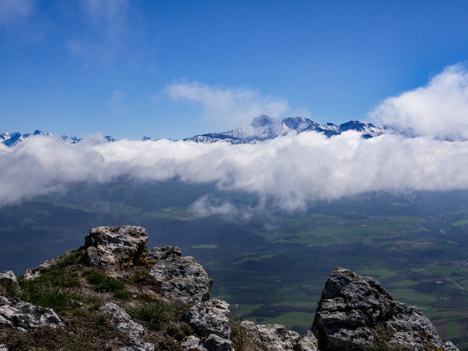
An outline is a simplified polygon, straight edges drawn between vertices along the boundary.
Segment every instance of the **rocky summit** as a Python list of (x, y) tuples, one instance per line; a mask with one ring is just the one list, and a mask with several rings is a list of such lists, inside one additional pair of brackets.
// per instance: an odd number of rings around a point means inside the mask
[(211, 297), (210, 293), (213, 282), (193, 257), (183, 256), (179, 248), (172, 246), (147, 249), (148, 236), (144, 228), (135, 226), (94, 227), (85, 238), (85, 246), (45, 262), (18, 279), (12, 271), (0, 272), (0, 351), (30, 350), (43, 351), (48, 350), (193, 351), (266, 351), (391, 350), (458, 350), (452, 343), (442, 341), (433, 326), (420, 310), (394, 300), (375, 279), (358, 275), (346, 269), (336, 268), (331, 274), (325, 285), (311, 330), (303, 335), (277, 324), (258, 325), (253, 322), (231, 320), (229, 304), (225, 301)]

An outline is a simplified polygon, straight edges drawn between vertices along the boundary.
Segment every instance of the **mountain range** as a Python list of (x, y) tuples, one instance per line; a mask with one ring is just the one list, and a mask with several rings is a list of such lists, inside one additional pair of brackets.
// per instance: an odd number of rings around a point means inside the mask
[[(372, 138), (387, 133), (403, 133), (387, 126), (376, 126), (370, 123), (361, 121), (351, 121), (338, 125), (332, 123), (328, 123), (324, 125), (319, 124), (307, 118), (301, 117), (273, 118), (265, 115), (261, 115), (253, 119), (250, 125), (223, 132), (208, 133), (183, 139), (185, 141), (191, 141), (205, 143), (209, 143), (221, 141), (229, 142), (233, 144), (255, 143), (294, 133), (300, 133), (308, 131), (313, 131), (325, 134), (328, 138), (350, 130), (360, 132), (363, 138)], [(10, 147), (15, 145), (27, 138), (34, 135), (53, 135), (37, 130), (32, 133), (27, 133), (23, 134), (19, 132), (0, 134), (0, 143)], [(60, 138), (71, 143), (77, 143), (82, 139), (75, 137), (70, 137), (65, 135)], [(112, 136), (104, 136), (108, 142), (117, 141)], [(153, 140), (149, 137), (145, 137), (141, 140)]]

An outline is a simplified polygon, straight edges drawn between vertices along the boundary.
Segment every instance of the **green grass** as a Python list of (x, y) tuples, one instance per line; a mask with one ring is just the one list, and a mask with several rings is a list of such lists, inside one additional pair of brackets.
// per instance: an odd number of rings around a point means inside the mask
[(461, 334), (460, 333), (459, 322), (459, 318), (454, 318), (449, 321), (447, 327), (447, 338), (451, 339), (460, 338)]
[(105, 292), (109, 292), (113, 293), (114, 297), (121, 299), (129, 299), (130, 295), (125, 291), (125, 285), (123, 282), (109, 276), (103, 273), (94, 270), (91, 270), (84, 272), (84, 275), (87, 279), (89, 283), (93, 285), (96, 291)]
[(163, 325), (167, 324), (171, 321), (180, 321), (183, 317), (190, 307), (185, 304), (175, 302), (155, 301), (156, 302), (142, 303), (136, 306), (127, 308), (127, 312), (133, 317), (143, 322), (150, 330), (158, 331), (162, 329)]
[(262, 324), (279, 324), (284, 325), (287, 329), (291, 329), (298, 326), (307, 326), (310, 328), (314, 319), (314, 313), (298, 312), (287, 312), (275, 317), (262, 319), (257, 318), (253, 317), (247, 318), (256, 321), (258, 321)]
[(458, 220), (454, 222), (450, 223), (452, 224), (452, 226), (456, 227), (460, 227), (464, 226), (468, 224), (468, 219), (464, 219), (462, 220)]

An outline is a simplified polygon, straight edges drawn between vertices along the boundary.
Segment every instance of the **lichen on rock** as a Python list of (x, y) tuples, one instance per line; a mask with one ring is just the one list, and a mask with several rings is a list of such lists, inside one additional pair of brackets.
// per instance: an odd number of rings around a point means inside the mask
[(117, 272), (120, 268), (137, 265), (144, 259), (144, 254), (147, 250), (148, 234), (144, 228), (137, 226), (131, 226), (127, 225), (114, 227), (106, 226), (97, 227), (90, 230), (89, 235), (85, 237), (85, 255), (84, 259), (87, 264), (94, 267), (98, 266), (102, 266), (109, 270)]

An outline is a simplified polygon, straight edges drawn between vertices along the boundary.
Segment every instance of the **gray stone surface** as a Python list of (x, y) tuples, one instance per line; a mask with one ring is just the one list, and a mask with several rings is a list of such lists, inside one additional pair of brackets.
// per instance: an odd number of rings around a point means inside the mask
[(226, 339), (214, 334), (210, 334), (203, 344), (204, 348), (208, 351), (232, 351), (232, 343), (230, 340)]
[(147, 246), (148, 236), (144, 228), (137, 226), (127, 226), (113, 227), (103, 226), (90, 229), (89, 235), (85, 237), (85, 249), (86, 251), (84, 259), (87, 264), (91, 266), (102, 266), (112, 271), (115, 271), (123, 267), (139, 264), (147, 250)]
[(228, 303), (222, 300), (216, 299), (213, 299), (201, 302), (191, 308), (188, 312), (186, 317), (187, 321), (194, 329), (198, 334), (204, 337), (207, 337), (212, 334), (215, 334), (223, 338), (229, 339), (230, 337), (229, 317), (230, 313)]
[(370, 277), (360, 276), (347, 269), (336, 268), (331, 274), (325, 285), (317, 310), (312, 329), (318, 340), (320, 350), (361, 350), (365, 348), (375, 348), (383, 345), (414, 350), (427, 350), (433, 348), (443, 350), (458, 350), (452, 343), (444, 343), (438, 335), (435, 328), (419, 309), (404, 304), (394, 300), (381, 286), (376, 280)]
[(301, 351), (318, 351), (318, 343), (317, 339), (314, 334), (310, 331), (308, 331), (301, 339), (298, 343)]
[(0, 325), (10, 327), (12, 327), (24, 332), (28, 332), (40, 327), (48, 326), (54, 328), (63, 327), (63, 323), (57, 315), (52, 309), (35, 306), (29, 303), (22, 301), (16, 301), (14, 302), (5, 297), (0, 295)]
[(207, 351), (202, 345), (201, 339), (194, 335), (191, 335), (187, 337), (181, 342), (181, 348), (185, 351)]
[(0, 344), (0, 351), (8, 351), (8, 347), (7, 349), (6, 345), (2, 344)]
[(161, 283), (161, 292), (168, 297), (172, 299), (193, 305), (202, 301), (209, 300), (212, 283), (203, 267), (195, 261), (193, 257), (188, 256), (182, 257), (180, 250), (176, 247), (167, 247), (163, 248), (153, 248), (149, 253), (149, 261), (156, 261), (150, 271), (151, 276)]
[(270, 351), (290, 351), (295, 350), (294, 348), (300, 341), (300, 336), (297, 332), (288, 330), (282, 325), (277, 324), (261, 325), (257, 325), (250, 321), (244, 321), (240, 323), (246, 331), (248, 335), (258, 342), (266, 347)]
[(144, 327), (140, 324), (133, 321), (129, 315), (122, 309), (114, 303), (108, 303), (102, 307), (102, 310), (116, 326), (117, 330), (121, 331), (129, 336), (129, 344), (124, 346), (120, 348), (120, 351), (155, 351), (155, 346), (150, 343), (146, 343), (143, 341), (144, 331)]

